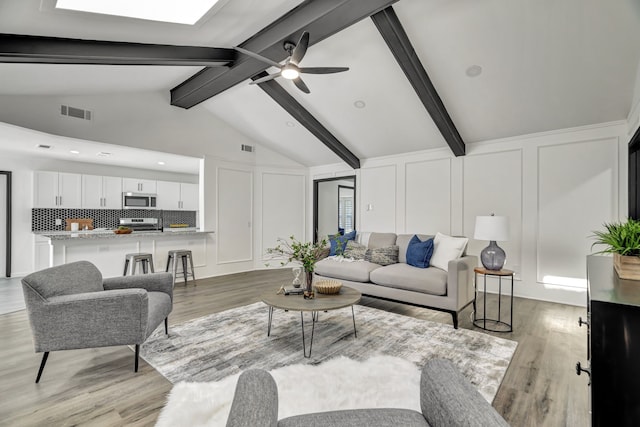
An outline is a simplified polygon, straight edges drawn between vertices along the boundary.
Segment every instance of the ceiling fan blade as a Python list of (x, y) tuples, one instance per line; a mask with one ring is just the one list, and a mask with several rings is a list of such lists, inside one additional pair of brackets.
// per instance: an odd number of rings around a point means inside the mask
[(350, 69), (347, 67), (303, 67), (298, 69), (300, 73), (315, 74), (326, 74), (337, 73), (347, 71)]
[(293, 64), (298, 65), (305, 55), (309, 44), (309, 33), (305, 31), (302, 35), (291, 56), (290, 62), (295, 63)]
[(300, 77), (293, 79), (294, 84), (302, 91), (308, 94), (310, 93), (310, 90)]
[(248, 50), (238, 47), (234, 47), (235, 50), (253, 58), (261, 61), (275, 67), (281, 68), (282, 66), (278, 63), (270, 59)]
[(272, 80), (276, 78), (281, 76), (281, 73), (276, 73), (274, 74), (268, 75), (264, 77), (251, 81), (250, 84), (257, 84), (262, 83), (267, 81)]

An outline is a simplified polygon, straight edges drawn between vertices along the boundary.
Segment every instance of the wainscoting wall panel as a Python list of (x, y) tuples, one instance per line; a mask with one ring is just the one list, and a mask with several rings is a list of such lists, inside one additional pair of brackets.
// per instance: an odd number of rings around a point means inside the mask
[(217, 177), (217, 211), (218, 215), (216, 228), (217, 240), (217, 260), (219, 264), (248, 261), (253, 260), (253, 171), (247, 170), (219, 167)]
[(435, 234), (439, 232), (451, 234), (451, 158), (407, 163), (405, 167), (405, 229), (407, 233)]
[(388, 166), (365, 168), (361, 168), (361, 180), (358, 184), (360, 193), (358, 206), (359, 204), (361, 223), (356, 228), (363, 231), (396, 232), (396, 193), (397, 173), (395, 164)]
[(586, 255), (592, 252), (591, 247), (593, 230), (600, 230), (604, 221), (609, 221), (618, 216), (618, 155), (616, 138), (608, 138), (560, 145), (540, 147), (538, 151), (538, 193), (537, 278), (538, 282), (567, 286), (585, 287)]
[(476, 216), (495, 214), (509, 217), (510, 237), (508, 241), (497, 243), (508, 253), (505, 268), (520, 272), (521, 260), (522, 232), (522, 150), (517, 150), (464, 156), (464, 230), (463, 234), (470, 238), (468, 249), (468, 253), (479, 254), (483, 248), (487, 246), (488, 242), (473, 239)]
[(267, 249), (275, 246), (278, 238), (288, 238), (293, 235), (299, 240), (304, 240), (305, 232), (305, 176), (301, 175), (272, 173), (262, 173), (262, 193), (261, 202), (262, 214), (261, 255), (265, 254)]

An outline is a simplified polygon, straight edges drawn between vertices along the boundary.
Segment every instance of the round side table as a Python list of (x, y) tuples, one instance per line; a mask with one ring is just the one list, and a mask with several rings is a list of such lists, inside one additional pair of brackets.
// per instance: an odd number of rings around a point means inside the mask
[[(475, 281), (475, 292), (473, 304), (473, 324), (478, 327), (485, 330), (495, 332), (513, 332), (513, 291), (514, 271), (505, 269), (499, 270), (491, 270), (481, 267), (476, 267), (474, 269)], [(499, 288), (498, 293), (498, 308), (497, 319), (487, 317), (486, 305), (486, 297), (487, 277), (498, 277)], [(502, 320), (502, 279), (506, 277), (510, 278), (511, 290), (510, 294), (509, 321)], [(477, 318), (478, 281), (478, 275), (482, 275), (483, 279), (483, 318)]]

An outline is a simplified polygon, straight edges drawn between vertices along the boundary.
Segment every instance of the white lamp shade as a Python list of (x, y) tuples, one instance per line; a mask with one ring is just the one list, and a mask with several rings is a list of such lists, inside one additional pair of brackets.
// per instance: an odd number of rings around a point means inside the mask
[(509, 226), (508, 217), (504, 216), (477, 216), (475, 226), (474, 239), (490, 241), (507, 241), (509, 238)]

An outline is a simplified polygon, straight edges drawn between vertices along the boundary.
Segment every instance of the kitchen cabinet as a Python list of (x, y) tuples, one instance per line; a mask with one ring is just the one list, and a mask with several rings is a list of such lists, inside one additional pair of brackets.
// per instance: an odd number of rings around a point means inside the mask
[(82, 204), (82, 183), (80, 174), (44, 171), (34, 171), (34, 207), (39, 208), (81, 208)]
[(157, 193), (157, 186), (155, 180), (150, 180), (131, 178), (123, 178), (122, 183), (122, 191), (125, 192), (140, 193), (153, 194)]
[(82, 175), (82, 208), (91, 208), (122, 209), (122, 178), (118, 177), (87, 175)]
[(172, 182), (166, 181), (157, 181), (157, 205), (159, 209), (168, 210), (187, 210), (194, 211), (198, 210), (199, 201), (198, 188), (198, 184)]

